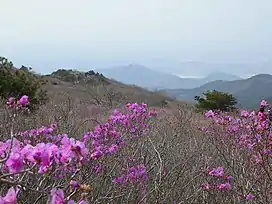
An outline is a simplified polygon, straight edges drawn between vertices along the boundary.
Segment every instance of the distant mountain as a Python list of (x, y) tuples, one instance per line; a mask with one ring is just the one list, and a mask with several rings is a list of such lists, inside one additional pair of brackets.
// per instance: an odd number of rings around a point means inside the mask
[(110, 68), (106, 69), (98, 69), (96, 70), (109, 78), (111, 78), (126, 84), (135, 85), (150, 89), (176, 88), (183, 87), (182, 84), (183, 83), (182, 79), (177, 76), (170, 74), (163, 73), (155, 71), (141, 65), (133, 64), (129, 64), (131, 65), (126, 66)]
[(272, 75), (266, 74), (259, 74), (254, 76), (247, 79), (241, 79), (233, 81), (224, 81), (220, 80), (207, 83), (197, 88), (189, 89), (181, 89), (163, 90), (168, 94), (173, 97), (187, 101), (194, 102), (194, 97), (197, 95), (202, 95), (202, 93), (208, 90), (214, 90), (231, 93), (237, 98), (239, 105), (248, 108), (258, 107), (260, 100), (264, 99), (271, 100), (272, 98), (272, 89), (269, 87), (272, 87)]
[(240, 77), (232, 74), (222, 73), (224, 72), (220, 72), (216, 71), (218, 72), (213, 72), (204, 78), (203, 80), (207, 82), (206, 83), (213, 81), (221, 80), (226, 81), (231, 81), (243, 79)]
[(141, 65), (135, 64), (131, 64), (126, 66), (110, 68), (106, 69), (99, 69), (95, 70), (110, 78), (111, 78), (126, 84), (132, 84), (153, 90), (156, 89), (176, 89), (181, 88), (186, 89), (195, 88), (200, 86), (208, 82), (216, 80), (225, 80), (227, 81), (239, 79), (239, 77), (233, 75), (227, 74), (220, 72), (214, 72), (206, 77), (204, 78), (182, 78), (172, 74), (160, 72), (153, 70)]
[[(265, 73), (270, 72), (271, 68), (271, 62), (267, 63), (236, 63), (214, 62), (192, 61), (183, 61), (176, 64), (173, 64), (169, 63), (169, 67), (171, 68), (167, 69), (173, 73), (182, 73), (182, 75), (191, 75), (204, 76), (216, 70), (220, 70), (224, 72), (233, 73), (237, 75), (244, 75), (246, 71), (246, 73), (251, 75), (251, 76), (255, 73)], [(157, 65), (156, 70), (160, 71), (165, 69), (165, 65), (161, 66)]]

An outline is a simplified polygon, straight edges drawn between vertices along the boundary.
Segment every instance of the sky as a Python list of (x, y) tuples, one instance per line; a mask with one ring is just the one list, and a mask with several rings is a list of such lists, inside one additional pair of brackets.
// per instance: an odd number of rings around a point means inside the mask
[[(242, 66), (238, 72), (236, 68), (230, 71), (242, 74), (246, 74), (257, 71), (256, 65), (272, 62), (272, 0), (266, 0), (77, 0), (10, 0), (1, 2), (1, 10), (0, 55), (12, 60), (17, 66), (24, 65), (33, 67), (38, 72), (47, 73), (60, 68), (72, 68), (83, 70), (111, 67), (133, 63), (143, 64), (155, 69), (189, 75), (203, 75), (206, 70), (199, 68), (192, 70), (187, 70), (179, 63), (190, 61), (210, 63), (238, 63), (255, 64), (249, 68)], [(264, 72), (269, 72), (269, 66), (262, 66)]]

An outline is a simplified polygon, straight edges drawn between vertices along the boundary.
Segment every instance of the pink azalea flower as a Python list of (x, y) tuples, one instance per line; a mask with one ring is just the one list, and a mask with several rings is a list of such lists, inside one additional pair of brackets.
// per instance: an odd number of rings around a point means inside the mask
[(268, 102), (266, 100), (262, 100), (260, 104), (261, 107), (265, 107), (269, 106)]
[(96, 151), (91, 154), (91, 158), (95, 160), (96, 160), (102, 156), (103, 154), (103, 152), (99, 150)]
[(15, 98), (14, 97), (10, 97), (8, 100), (7, 104), (10, 108), (14, 107), (15, 103)]
[(19, 99), (19, 104), (23, 106), (26, 106), (30, 104), (29, 99), (29, 97), (25, 95), (23, 96)]
[(246, 118), (250, 116), (249, 115), (248, 111), (244, 110), (241, 111), (241, 116)]
[(252, 111), (249, 116), (252, 117), (254, 117), (256, 115), (255, 111)]
[(232, 180), (234, 178), (231, 176), (227, 176), (226, 179), (228, 182)]
[(117, 145), (115, 144), (111, 145), (111, 146), (108, 150), (109, 153), (112, 154), (116, 153), (118, 150), (119, 149)]
[(246, 200), (250, 201), (254, 199), (256, 197), (254, 195), (250, 193), (251, 194), (248, 194), (245, 196)]
[(1, 197), (0, 195), (0, 204), (16, 204), (17, 198), (16, 198), (19, 191), (19, 189), (18, 188), (14, 189), (14, 187), (11, 187), (8, 191), (6, 195), (7, 196)]
[(82, 200), (77, 204), (86, 204), (88, 203), (84, 200)]
[(213, 111), (211, 110), (209, 111), (205, 114), (206, 119), (207, 118), (211, 118), (209, 117), (213, 118), (215, 115)]
[(9, 158), (6, 163), (6, 165), (11, 173), (18, 173), (23, 170), (24, 166), (23, 161), (23, 157), (18, 153), (11, 153), (11, 154)]
[(209, 184), (203, 184), (202, 187), (204, 190), (209, 190), (213, 187)]
[(223, 183), (218, 186), (218, 189), (221, 190), (231, 190), (231, 186), (230, 183), (226, 182), (228, 183)]
[(64, 204), (65, 199), (64, 196), (64, 191), (60, 189), (58, 190), (54, 188), (54, 189), (51, 190), (51, 194), (52, 198), (50, 204)]
[(222, 177), (224, 174), (223, 167), (219, 167), (217, 168), (213, 168), (209, 173), (209, 175), (218, 177)]

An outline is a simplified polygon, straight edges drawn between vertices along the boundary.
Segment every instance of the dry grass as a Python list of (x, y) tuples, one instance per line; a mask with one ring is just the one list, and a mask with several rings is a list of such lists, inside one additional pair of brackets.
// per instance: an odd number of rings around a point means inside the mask
[[(44, 87), (48, 92), (50, 100), (46, 105), (41, 107), (37, 115), (43, 115), (44, 124), (48, 124), (54, 121), (64, 123), (70, 123), (77, 127), (80, 123), (81, 128), (85, 127), (85, 131), (87, 128), (93, 128), (93, 123), (92, 119), (98, 120), (100, 122), (105, 122), (114, 109), (123, 109), (124, 105), (128, 103), (147, 103), (149, 107), (155, 109), (161, 113), (161, 115), (175, 115), (178, 109), (186, 109), (190, 112), (193, 111), (193, 106), (189, 104), (178, 101), (175, 101), (168, 97), (160, 93), (151, 92), (139, 87), (125, 85), (117, 82), (113, 82), (109, 85), (93, 86), (86, 85), (85, 87), (81, 85), (65, 82), (47, 76), (48, 83)], [(163, 106), (162, 103), (167, 101), (167, 105)], [(57, 82), (56, 86), (51, 82)], [(74, 124), (75, 120), (77, 124)]]
[[(218, 199), (207, 197), (207, 194), (203, 193), (201, 186), (205, 181), (204, 175), (209, 167), (216, 164), (217, 152), (208, 139), (203, 136), (198, 130), (198, 126), (201, 125), (201, 116), (197, 115), (191, 105), (176, 101), (172, 101), (168, 97), (158, 94), (149, 92), (141, 88), (123, 85), (118, 83), (111, 84), (107, 86), (87, 87), (82, 86), (59, 81), (54, 86), (51, 82), (57, 79), (48, 78), (49, 82), (45, 87), (51, 99), (49, 103), (41, 107), (39, 111), (23, 119), (21, 119), (16, 128), (17, 131), (38, 127), (56, 122), (58, 123), (58, 133), (68, 133), (71, 137), (80, 137), (86, 132), (92, 129), (98, 124), (94, 121), (105, 122), (108, 116), (113, 109), (117, 107), (121, 108), (126, 102), (144, 102), (149, 104), (153, 108), (157, 109), (159, 115), (152, 129), (146, 137), (136, 141), (132, 144), (131, 148), (121, 151), (120, 154), (106, 161), (106, 169), (101, 177), (96, 177), (92, 166), (83, 170), (81, 175), (84, 183), (92, 185), (92, 190), (89, 195), (89, 203), (159, 203), (163, 204), (174, 203), (205, 203), (214, 204), (218, 203)], [(140, 196), (139, 188), (121, 188), (112, 184), (112, 177), (118, 175), (122, 164), (126, 164), (127, 161), (123, 161), (122, 155), (135, 154), (149, 168), (150, 179), (147, 192), (144, 196)], [(20, 203), (46, 203), (46, 201), (37, 191), (25, 191), (25, 197), (22, 197)], [(2, 112), (1, 127), (0, 131), (1, 135), (7, 135), (9, 130), (8, 120), (6, 113)], [(42, 184), (50, 186), (50, 182), (61, 185), (65, 180), (56, 181), (51, 178), (47, 178), (47, 183)], [(39, 180), (29, 177), (27, 183), (34, 188)], [(240, 203), (233, 200), (220, 197), (220, 203)], [(161, 107), (161, 102), (167, 100), (169, 101), (166, 107)], [(5, 190), (4, 186), (1, 190)]]

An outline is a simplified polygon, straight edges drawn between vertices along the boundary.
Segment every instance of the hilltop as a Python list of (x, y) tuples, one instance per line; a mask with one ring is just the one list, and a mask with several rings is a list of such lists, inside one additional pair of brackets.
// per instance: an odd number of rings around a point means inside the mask
[(147, 103), (151, 106), (158, 107), (164, 106), (168, 102), (173, 100), (172, 98), (164, 94), (159, 93), (150, 91), (143, 88), (132, 85), (127, 85), (106, 77), (102, 74), (92, 70), (87, 72), (81, 72), (74, 70), (68, 70), (60, 69), (50, 74), (42, 77), (48, 82), (44, 86), (50, 96), (59, 97), (64, 94), (72, 98), (79, 103), (87, 102), (96, 106), (112, 108), (119, 107), (127, 103), (132, 102), (143, 103)]
[(240, 106), (251, 108), (254, 107), (258, 107), (259, 101), (263, 99), (269, 100), (271, 103), (272, 95), (272, 90), (268, 88), (272, 86), (272, 75), (266, 74), (259, 74), (254, 76), (247, 79), (243, 79), (232, 81), (224, 81), (220, 80), (207, 83), (197, 88), (189, 89), (183, 89), (163, 90), (168, 94), (173, 97), (190, 102), (194, 102), (194, 97), (197, 95), (202, 95), (202, 93), (208, 90), (214, 90), (231, 93), (236, 97)]
[(238, 80), (242, 79), (242, 78), (233, 74), (229, 74), (222, 72), (217, 71), (210, 73), (210, 74), (203, 78), (202, 77), (203, 82), (207, 83), (210, 82), (219, 80), (226, 81), (231, 81)]

